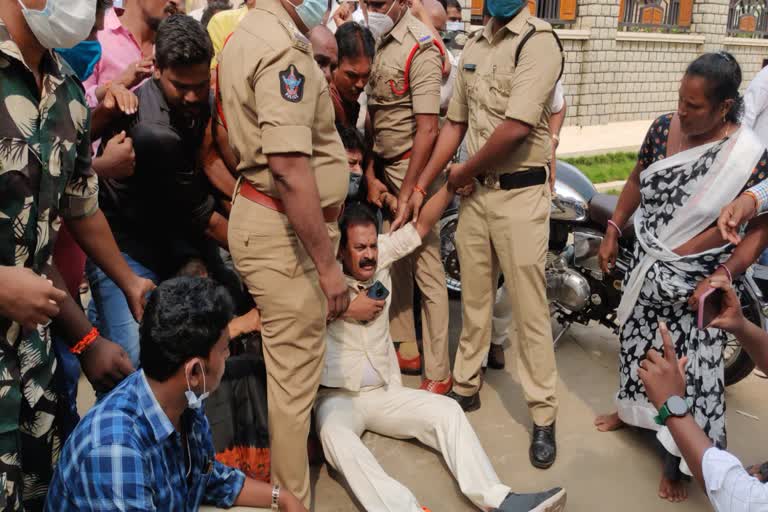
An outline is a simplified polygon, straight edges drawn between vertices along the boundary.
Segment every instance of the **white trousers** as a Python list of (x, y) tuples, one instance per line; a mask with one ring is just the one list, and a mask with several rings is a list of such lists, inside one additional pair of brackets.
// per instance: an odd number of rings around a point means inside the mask
[[(492, 325), (491, 340), (491, 344), (496, 345), (503, 345), (509, 336), (508, 332), (512, 321), (512, 310), (508, 295), (505, 286), (501, 286), (497, 291), (493, 309)], [(483, 367), (486, 367), (488, 362), (488, 353), (486, 355), (483, 362)]]
[(414, 438), (440, 452), (464, 495), (483, 511), (498, 508), (511, 489), (501, 483), (476, 434), (459, 405), (452, 399), (425, 391), (392, 385), (358, 392), (324, 389), (319, 392), (316, 407), (317, 428), (327, 461), (344, 476), (358, 500), (367, 512), (422, 512), (422, 508), (410, 490), (387, 474), (360, 439), (365, 430), (400, 439)]

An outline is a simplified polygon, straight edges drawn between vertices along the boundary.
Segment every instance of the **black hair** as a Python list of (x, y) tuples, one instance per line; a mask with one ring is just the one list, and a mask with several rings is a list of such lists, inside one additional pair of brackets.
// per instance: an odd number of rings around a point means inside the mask
[(209, 35), (202, 25), (194, 19), (184, 14), (174, 14), (162, 21), (157, 31), (155, 43), (155, 54), (158, 69), (164, 69), (170, 67), (181, 67), (195, 65), (204, 63), (209, 65), (213, 55), (213, 47)]
[(111, 0), (97, 0), (96, 5), (97, 11), (104, 11), (113, 6), (113, 1)]
[(378, 222), (375, 214), (371, 207), (364, 203), (359, 201), (346, 205), (339, 223), (341, 235), (340, 242), (340, 247), (345, 249), (348, 239), (348, 228), (354, 225), (361, 225), (372, 224), (376, 230), (378, 236), (379, 233)]
[(352, 151), (356, 150), (360, 151), (363, 156), (365, 155), (366, 149), (364, 141), (362, 136), (356, 128), (343, 125), (339, 123), (336, 123), (336, 127), (344, 147), (348, 151)]
[(234, 308), (231, 297), (226, 289), (207, 278), (191, 277), (177, 277), (164, 282), (157, 287), (150, 297), (139, 329), (140, 339), (140, 363), (147, 376), (158, 381), (165, 381), (178, 371), (190, 359), (196, 357), (207, 358), (233, 316)]
[(217, 0), (209, 2), (207, 6), (203, 12), (200, 22), (203, 27), (207, 27), (212, 17), (219, 12), (228, 10), (232, 9), (231, 4), (227, 1)]
[(344, 58), (355, 58), (363, 56), (367, 57), (373, 60), (376, 50), (376, 45), (373, 35), (369, 29), (355, 22), (349, 22), (341, 25), (336, 32), (335, 36), (338, 48), (338, 60), (340, 64)]
[(738, 94), (742, 79), (742, 74), (740, 66), (733, 55), (724, 51), (713, 53), (707, 53), (702, 55), (689, 64), (685, 74), (689, 76), (698, 76), (704, 78), (709, 84), (708, 98), (713, 104), (718, 105), (729, 99), (734, 99), (733, 105), (725, 117), (728, 122), (738, 123), (741, 117), (744, 106), (743, 98)]
[(453, 8), (458, 9), (459, 12), (462, 12), (462, 8), (458, 0), (447, 0), (445, 8)]

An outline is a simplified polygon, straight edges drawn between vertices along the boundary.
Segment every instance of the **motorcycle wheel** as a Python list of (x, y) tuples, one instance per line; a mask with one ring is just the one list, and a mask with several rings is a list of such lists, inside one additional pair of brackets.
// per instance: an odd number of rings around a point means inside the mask
[(457, 296), (461, 294), (461, 281), (459, 261), (455, 244), (455, 235), (458, 222), (458, 211), (453, 211), (445, 214), (439, 221), (439, 227), (441, 250), (441, 259), (444, 267), (446, 279), (446, 285), (450, 294)]
[[(729, 334), (723, 354), (724, 359), (725, 385), (729, 386), (739, 382), (751, 374), (755, 367), (755, 364), (750, 357), (737, 340)], [(744, 316), (751, 322), (757, 325), (761, 325), (759, 312), (756, 310), (757, 306), (751, 302), (744, 305)]]

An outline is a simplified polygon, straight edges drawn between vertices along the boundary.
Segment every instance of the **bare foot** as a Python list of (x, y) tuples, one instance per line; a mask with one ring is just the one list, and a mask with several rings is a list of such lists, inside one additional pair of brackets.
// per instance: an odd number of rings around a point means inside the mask
[(659, 487), (658, 496), (663, 499), (673, 503), (678, 503), (687, 500), (688, 496), (687, 483), (681, 480), (671, 481), (662, 475)]
[(598, 431), (603, 432), (608, 432), (618, 430), (624, 427), (625, 423), (620, 419), (617, 412), (605, 415), (601, 415), (597, 417), (594, 423)]

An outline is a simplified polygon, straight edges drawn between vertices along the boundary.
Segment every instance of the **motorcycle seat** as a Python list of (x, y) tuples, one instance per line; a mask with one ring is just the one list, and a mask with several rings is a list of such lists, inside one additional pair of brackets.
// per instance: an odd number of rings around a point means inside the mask
[[(618, 200), (618, 196), (598, 193), (596, 193), (591, 200), (589, 204), (589, 212), (591, 220), (603, 228), (607, 228), (608, 222), (612, 217), (617, 205)], [(623, 234), (623, 238), (631, 240), (635, 238), (633, 216), (628, 221), (626, 225), (622, 227)]]

